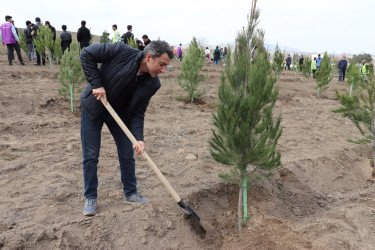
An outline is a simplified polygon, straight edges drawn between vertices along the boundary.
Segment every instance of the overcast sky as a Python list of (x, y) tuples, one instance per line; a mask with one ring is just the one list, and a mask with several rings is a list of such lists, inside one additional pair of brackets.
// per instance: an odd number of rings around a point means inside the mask
[[(238, 31), (247, 24), (247, 16), (251, 7), (251, 0), (198, 0), (178, 1), (166, 0), (162, 1), (148, 0), (139, 1), (109, 0), (92, 0), (88, 1), (70, 0), (59, 1), (49, 0), (16, 0), (16, 3), (11, 1), (2, 1), (0, 9), (0, 17), (4, 19), (5, 15), (12, 15), (17, 27), (24, 27), (26, 19), (34, 22), (36, 16), (41, 17), (43, 24), (47, 19), (57, 30), (61, 30), (61, 25), (66, 24), (69, 31), (77, 31), (81, 20), (85, 20), (92, 33), (100, 36), (105, 29), (112, 35), (111, 25), (117, 24), (119, 31), (125, 33), (127, 24), (133, 25), (133, 33), (138, 39), (145, 33), (152, 40), (159, 37), (174, 45), (179, 43), (188, 44), (194, 36), (205, 43), (213, 46), (218, 44), (234, 41)], [(303, 0), (258, 0), (257, 7), (261, 10), (259, 28), (265, 29), (265, 39), (267, 44), (277, 44), (298, 49), (302, 51), (338, 53), (368, 53), (375, 54), (375, 32), (374, 28), (375, 0), (315, 0), (311, 1)]]

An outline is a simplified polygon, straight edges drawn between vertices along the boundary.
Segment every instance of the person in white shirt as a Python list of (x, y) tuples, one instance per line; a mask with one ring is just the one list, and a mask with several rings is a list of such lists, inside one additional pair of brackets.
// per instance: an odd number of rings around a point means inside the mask
[(205, 52), (205, 56), (208, 60), (208, 64), (210, 61), (210, 50), (207, 46)]

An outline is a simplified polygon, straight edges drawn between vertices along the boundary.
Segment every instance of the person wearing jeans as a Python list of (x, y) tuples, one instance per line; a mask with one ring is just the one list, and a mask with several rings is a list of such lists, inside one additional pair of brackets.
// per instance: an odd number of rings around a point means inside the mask
[(339, 74), (339, 82), (344, 82), (345, 80), (345, 75), (347, 67), (347, 61), (345, 56), (343, 56), (341, 60), (340, 60), (338, 64)]
[[(145, 148), (143, 136), (144, 118), (147, 107), (151, 98), (161, 86), (158, 76), (159, 73), (165, 73), (167, 66), (174, 55), (172, 50), (167, 42), (158, 40), (150, 43), (142, 52), (119, 42), (111, 44), (102, 43), (92, 45), (83, 49), (80, 57), (83, 71), (88, 82), (80, 97), (80, 101), (82, 109), (81, 120), (81, 138), (83, 158), (84, 195), (86, 199), (83, 211), (84, 216), (92, 216), (96, 214), (98, 181), (97, 172), (101, 138), (101, 130), (105, 122), (112, 135), (116, 144), (120, 165), (121, 177), (124, 195), (124, 202), (149, 202), (137, 190), (137, 183), (135, 173), (134, 149), (140, 156)], [(133, 145), (116, 122), (102, 104), (101, 99), (105, 104), (107, 100), (129, 129), (137, 140), (140, 146)]]
[(137, 190), (136, 185), (137, 184), (135, 174), (135, 161), (133, 155), (134, 154), (133, 145), (116, 122), (108, 112), (101, 116), (96, 120), (92, 121), (89, 117), (85, 110), (82, 110), (81, 119), (81, 136), (83, 156), (84, 189), (84, 194), (87, 199), (96, 199), (97, 197), (98, 180), (97, 173), (97, 167), (100, 149), (101, 131), (104, 123), (105, 123), (112, 135), (116, 144), (119, 158), (121, 175), (121, 180), (123, 184), (123, 190), (126, 197), (135, 194)]
[(17, 56), (19, 61), (21, 65), (25, 65), (22, 58), (19, 42), (20, 42), (19, 38), (16, 32), (16, 30), (13, 24), (12, 23), (12, 17), (7, 15), (8, 16), (5, 16), (6, 23), (2, 24), (0, 26), (2, 38), (2, 43), (7, 45), (7, 50), (9, 65), (12, 65), (13, 57), (13, 51), (16, 50)]
[(219, 64), (220, 56), (221, 55), (220, 52), (221, 54), (219, 47), (220, 46), (216, 46), (216, 48), (213, 53), (214, 64), (217, 65)]
[[(40, 26), (42, 25), (41, 20), (39, 17), (36, 17), (35, 20), (36, 23), (33, 28), (31, 34), (35, 40), (36, 36), (37, 38), (38, 31)], [(37, 62), (33, 64), (40, 67), (41, 63), (43, 64), (44, 66), (46, 62), (45, 60), (46, 56), (45, 53), (40, 54), (39, 52), (35, 50), (37, 59)], [(35, 48), (36, 48), (35, 44), (34, 47)]]
[(33, 39), (31, 33), (32, 32), (31, 28), (32, 24), (30, 20), (26, 21), (26, 28), (24, 30), (24, 35), (27, 47), (27, 52), (28, 60), (31, 61), (34, 59), (32, 54), (33, 46)]

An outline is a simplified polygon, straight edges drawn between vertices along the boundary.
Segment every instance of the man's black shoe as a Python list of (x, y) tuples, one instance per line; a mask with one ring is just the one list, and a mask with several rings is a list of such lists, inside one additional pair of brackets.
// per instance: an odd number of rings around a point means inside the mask
[(26, 65), (25, 64), (23, 61), (19, 63), (22, 65)]

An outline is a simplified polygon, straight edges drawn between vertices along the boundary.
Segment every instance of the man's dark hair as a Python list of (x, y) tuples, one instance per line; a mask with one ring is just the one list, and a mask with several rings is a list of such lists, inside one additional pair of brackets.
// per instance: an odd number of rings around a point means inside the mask
[(148, 39), (148, 36), (147, 35), (143, 35), (142, 38), (144, 38)]
[(66, 31), (67, 27), (66, 25), (62, 25), (62, 30)]
[(6, 22), (7, 21), (12, 18), (12, 16), (6, 15), (5, 18)]
[(41, 22), (41, 19), (38, 17), (36, 17), (35, 20), (35, 22)]
[(114, 27), (117, 29), (117, 25), (115, 24), (111, 26)]
[(85, 26), (86, 25), (86, 21), (82, 20), (81, 23), (81, 25)]
[(49, 21), (45, 21), (45, 25), (50, 25), (50, 22)]
[(128, 25), (127, 28), (127, 30), (131, 30), (132, 29), (132, 25)]
[(157, 40), (152, 42), (144, 48), (143, 53), (143, 58), (145, 58), (147, 54), (149, 54), (150, 53), (153, 59), (157, 57), (160, 57), (162, 54), (167, 53), (168, 57), (171, 59), (175, 58), (174, 57), (174, 54), (172, 49), (166, 41), (163, 41)]
[(31, 21), (27, 20), (26, 23), (27, 27), (30, 23), (31, 25)]

